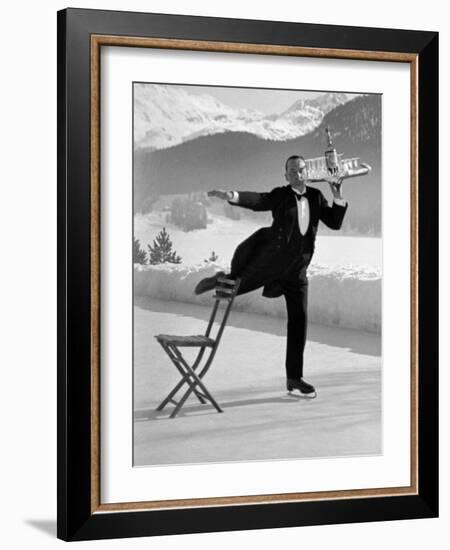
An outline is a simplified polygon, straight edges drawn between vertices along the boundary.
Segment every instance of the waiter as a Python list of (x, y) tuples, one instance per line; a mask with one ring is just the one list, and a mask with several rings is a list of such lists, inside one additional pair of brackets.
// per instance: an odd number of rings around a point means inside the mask
[[(231, 263), (231, 271), (228, 276), (232, 279), (241, 278), (238, 294), (243, 294), (264, 286), (263, 296), (268, 297), (285, 296), (287, 313), (286, 379), (288, 392), (295, 389), (307, 397), (316, 397), (315, 387), (303, 380), (303, 358), (307, 332), (307, 314), (308, 288), (307, 269), (313, 256), (319, 220), (332, 229), (336, 230), (340, 229), (347, 209), (347, 203), (342, 196), (342, 178), (336, 177), (327, 178), (333, 198), (333, 203), (330, 207), (321, 191), (308, 185), (306, 161), (302, 156), (295, 155), (288, 158), (285, 164), (285, 178), (289, 185), (275, 188), (269, 192), (228, 191), (216, 190), (208, 192), (209, 196), (225, 200), (233, 205), (257, 211), (271, 211), (273, 218), (272, 226), (260, 229), (237, 247)], [(218, 277), (225, 275), (222, 271), (199, 282), (195, 289), (197, 295), (216, 287)]]

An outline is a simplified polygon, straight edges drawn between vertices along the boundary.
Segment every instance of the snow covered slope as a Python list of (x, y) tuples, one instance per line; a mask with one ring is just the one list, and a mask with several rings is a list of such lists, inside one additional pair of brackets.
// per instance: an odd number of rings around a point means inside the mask
[(246, 132), (266, 140), (283, 141), (299, 137), (315, 129), (321, 122), (326, 114), (337, 106), (347, 102), (350, 98), (344, 93), (325, 93), (313, 99), (299, 100), (283, 113), (268, 115), (252, 109), (237, 109), (226, 105), (209, 94), (197, 95), (189, 94), (184, 88), (173, 85), (145, 84), (134, 84), (134, 136), (135, 150), (145, 149), (150, 151), (167, 148), (202, 136), (230, 132)]

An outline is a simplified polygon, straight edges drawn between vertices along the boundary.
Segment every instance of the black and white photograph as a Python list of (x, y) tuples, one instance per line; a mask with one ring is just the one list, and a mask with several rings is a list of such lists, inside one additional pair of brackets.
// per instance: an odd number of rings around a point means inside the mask
[(350, 91), (248, 88), (133, 82), (133, 413), (133, 465), (137, 467), (228, 462), (373, 456), (382, 454), (382, 280), (382, 94)]
[(179, 550), (295, 548), (360, 550), (445, 548), (450, 537), (450, 401), (444, 394), (450, 382), (449, 320), (450, 222), (447, 156), (450, 146), (450, 35), (444, 2), (402, 4), (381, 0), (367, 9), (356, 0), (295, 3), (285, 0), (263, 3), (163, 0), (79, 0), (70, 7), (60, 0), (38, 3), (27, 0), (3, 8), (2, 101), (2, 314), (2, 546), (7, 549), (54, 550), (65, 542), (82, 542), (82, 550)]

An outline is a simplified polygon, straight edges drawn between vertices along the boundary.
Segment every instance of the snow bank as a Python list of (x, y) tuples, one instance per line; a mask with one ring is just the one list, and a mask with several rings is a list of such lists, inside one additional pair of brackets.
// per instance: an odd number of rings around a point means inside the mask
[[(354, 266), (329, 267), (317, 264), (310, 266), (308, 273), (310, 285), (308, 314), (310, 322), (327, 325), (377, 332), (381, 332), (381, 276), (378, 271)], [(218, 270), (227, 270), (223, 266), (216, 264), (190, 266), (171, 264), (165, 264), (152, 266), (148, 265), (144, 266), (136, 264), (134, 271), (134, 290), (136, 295), (150, 296), (163, 300), (202, 304), (209, 307), (211, 303), (211, 292), (198, 296), (194, 295), (193, 290), (198, 281), (213, 274)], [(233, 308), (239, 311), (282, 317), (286, 316), (284, 298), (270, 299), (262, 297), (262, 289), (238, 297), (235, 302)]]

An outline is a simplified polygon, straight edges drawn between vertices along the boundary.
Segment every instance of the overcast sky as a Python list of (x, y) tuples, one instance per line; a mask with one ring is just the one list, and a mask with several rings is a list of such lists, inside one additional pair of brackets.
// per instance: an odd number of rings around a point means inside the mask
[(289, 90), (276, 90), (252, 88), (237, 88), (213, 86), (195, 86), (181, 85), (180, 88), (184, 89), (188, 94), (197, 95), (207, 94), (216, 98), (223, 103), (232, 107), (239, 108), (254, 109), (262, 112), (266, 114), (279, 113), (285, 111), (297, 100), (311, 98), (328, 92)]

